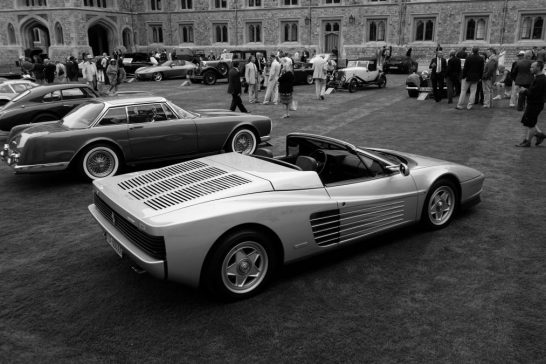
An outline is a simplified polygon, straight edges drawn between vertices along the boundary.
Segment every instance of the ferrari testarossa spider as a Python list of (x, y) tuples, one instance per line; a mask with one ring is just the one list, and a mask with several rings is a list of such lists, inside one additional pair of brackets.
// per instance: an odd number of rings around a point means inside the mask
[(228, 300), (242, 299), (257, 293), (271, 280), (282, 265), (353, 242), (361, 242), (363, 238), (418, 222), (431, 229), (443, 228), (450, 223), (458, 210), (479, 203), (484, 175), (475, 169), (450, 162), (384, 149), (358, 148), (346, 142), (326, 137), (294, 132), (287, 137), (286, 155), (279, 157), (230, 153), (201, 158), (158, 169), (127, 174), (94, 181), (94, 202), (88, 209), (104, 230), (106, 240), (120, 257), (125, 258), (138, 270), (147, 271), (157, 278), (175, 281), (195, 287), (200, 286), (217, 298)]

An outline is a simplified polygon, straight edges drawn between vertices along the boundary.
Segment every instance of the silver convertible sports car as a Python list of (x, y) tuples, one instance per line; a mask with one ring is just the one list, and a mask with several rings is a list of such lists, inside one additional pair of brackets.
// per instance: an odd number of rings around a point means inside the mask
[(282, 264), (330, 250), (375, 234), (418, 222), (431, 229), (439, 229), (449, 224), (458, 210), (479, 203), (484, 175), (475, 169), (440, 160), (388, 150), (360, 148), (339, 140), (308, 134), (295, 133), (288, 136), (286, 155), (281, 157), (227, 153), (181, 163), (159, 169), (132, 173), (94, 181), (94, 203), (89, 206), (89, 210), (105, 232), (106, 240), (120, 257), (127, 258), (136, 269), (149, 272), (155, 277), (203, 287), (211, 294), (225, 300), (242, 299), (256, 293), (269, 282)]
[(183, 109), (161, 97), (149, 96), (132, 97), (123, 98), (92, 99), (87, 103), (79, 106), (59, 121), (30, 125), (23, 125), (12, 128), (7, 141), (0, 153), (1, 158), (17, 173), (24, 173), (63, 170), (73, 166), (89, 179), (94, 179), (115, 175), (122, 166), (158, 160), (175, 159), (185, 159), (218, 153), (224, 151), (252, 154), (256, 149), (259, 143), (267, 141), (272, 127), (271, 121), (268, 117), (233, 112), (226, 110), (209, 109), (192, 112)]

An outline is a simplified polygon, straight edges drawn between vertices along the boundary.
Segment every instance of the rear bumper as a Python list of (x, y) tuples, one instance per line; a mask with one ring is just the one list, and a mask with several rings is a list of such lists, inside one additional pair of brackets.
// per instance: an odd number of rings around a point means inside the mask
[(88, 206), (88, 208), (91, 214), (100, 225), (106, 234), (110, 235), (121, 247), (124, 257), (126, 257), (153, 276), (160, 279), (167, 279), (167, 268), (166, 261), (154, 259), (133, 244), (122, 234), (104, 218), (98, 210), (94, 203)]

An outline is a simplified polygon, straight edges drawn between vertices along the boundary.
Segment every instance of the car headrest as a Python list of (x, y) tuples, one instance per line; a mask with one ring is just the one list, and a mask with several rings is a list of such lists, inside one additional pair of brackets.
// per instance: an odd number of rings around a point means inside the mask
[(298, 156), (295, 164), (299, 167), (304, 171), (317, 171), (318, 167), (318, 163), (317, 162), (314, 158), (307, 156)]

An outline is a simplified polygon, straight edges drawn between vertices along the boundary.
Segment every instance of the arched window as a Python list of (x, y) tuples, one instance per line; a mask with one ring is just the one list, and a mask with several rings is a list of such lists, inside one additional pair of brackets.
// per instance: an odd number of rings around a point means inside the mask
[(223, 40), (224, 42), (228, 42), (228, 32), (227, 27), (225, 24), (222, 28), (222, 32)]
[(298, 25), (295, 23), (293, 23), (291, 29), (291, 41), (298, 41)]
[(333, 31), (339, 31), (339, 22), (338, 24), (337, 22), (333, 24)]
[(434, 41), (434, 33), (435, 19), (416, 19), (415, 24), (415, 41)]
[(532, 38), (533, 39), (540, 39), (542, 36), (544, 21), (542, 17), (537, 17), (535, 20), (533, 27)]
[(433, 40), (433, 34), (434, 24), (432, 20), (428, 20), (426, 23), (425, 32), (425, 40)]
[(129, 48), (131, 45), (131, 33), (129, 29), (127, 28), (125, 28), (122, 33), (122, 39), (123, 45), (125, 48)]
[(531, 23), (532, 21), (531, 17), (525, 17), (523, 20), (522, 24), (521, 37), (523, 39), (530, 39), (531, 33)]
[(482, 18), (480, 18), (477, 23), (476, 35), (476, 39), (479, 40), (483, 40), (485, 39), (486, 31), (486, 21)]
[(327, 23), (325, 26), (325, 31), (329, 32), (332, 31), (332, 27), (330, 23)]
[(374, 20), (369, 24), (369, 41), (376, 41), (377, 39), (377, 26)]
[(385, 27), (385, 23), (384, 21), (380, 21), (379, 23), (378, 21), (377, 37), (377, 41), (385, 41), (385, 32), (386, 34)]
[(227, 43), (228, 41), (228, 30), (227, 25), (223, 24), (218, 24), (214, 26), (215, 32), (215, 42), (223, 43)]
[(55, 38), (56, 44), (61, 45), (65, 44), (64, 43), (64, 40), (62, 27), (60, 23), (58, 21), (55, 25)]
[(423, 40), (424, 38), (424, 25), (423, 21), (418, 20), (416, 24), (416, 40)]
[(8, 44), (11, 45), (17, 44), (16, 43), (16, 39), (14, 26), (10, 23), (9, 23), (7, 28), (8, 34)]
[(259, 24), (253, 23), (255, 24), (249, 24), (247, 30), (248, 28), (248, 42), (261, 42), (261, 25)]
[(474, 39), (475, 27), (475, 20), (473, 19), (469, 19), (467, 23), (466, 38), (466, 40), (472, 40)]

